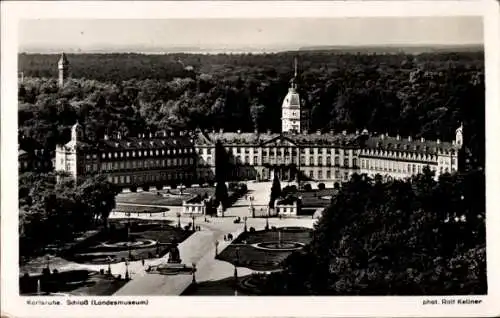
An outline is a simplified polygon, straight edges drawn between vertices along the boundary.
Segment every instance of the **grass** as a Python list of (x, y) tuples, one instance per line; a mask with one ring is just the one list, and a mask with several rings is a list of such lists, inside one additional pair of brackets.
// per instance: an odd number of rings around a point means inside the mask
[(302, 206), (306, 208), (326, 207), (330, 205), (330, 199), (324, 199), (321, 197), (329, 197), (334, 196), (337, 190), (329, 188), (330, 189), (317, 190), (307, 191), (301, 190), (296, 194), (302, 197)]
[(139, 214), (146, 213), (160, 213), (165, 212), (169, 210), (168, 208), (151, 207), (143, 206), (134, 206), (117, 204), (116, 208), (112, 211), (115, 212), (132, 213), (141, 213)]
[[(131, 225), (130, 235), (137, 240), (146, 239), (157, 241), (159, 245), (146, 248), (132, 248), (130, 254), (133, 260), (153, 258), (165, 255), (173, 244), (179, 244), (192, 234), (192, 231), (187, 231), (170, 225), (170, 221), (158, 220), (152, 220), (130, 219)], [(129, 250), (125, 247), (118, 249), (101, 247), (100, 242), (89, 247), (76, 250), (74, 254), (66, 258), (79, 263), (102, 264), (107, 264), (109, 256), (115, 262), (120, 262), (129, 258)], [(128, 219), (111, 219), (110, 226), (116, 226), (116, 234), (107, 238), (110, 240), (116, 239), (116, 235), (124, 240), (127, 240), (127, 233), (124, 228), (129, 221)]]
[[(38, 280), (42, 281), (41, 288), (42, 291), (50, 290), (53, 293), (61, 293), (79, 296), (84, 296), (88, 295), (97, 296), (104, 296), (113, 294), (124, 285), (127, 281), (110, 276), (105, 274), (101, 274), (97, 272), (93, 272), (78, 270), (80, 271), (67, 271), (59, 273), (67, 278), (60, 277), (58, 280), (52, 280), (46, 283), (51, 287), (44, 287), (44, 280), (42, 276), (29, 278), (28, 283), (22, 279), (20, 281), (20, 291), (21, 295), (30, 295), (36, 292), (37, 288), (36, 285)], [(77, 272), (85, 272), (90, 274), (82, 281), (73, 274)], [(57, 285), (53, 283), (57, 281)]]
[[(286, 259), (292, 252), (290, 251), (270, 251), (258, 249), (250, 245), (256, 243), (263, 242), (278, 241), (279, 237), (278, 231), (271, 231), (260, 231), (243, 233), (218, 255), (217, 259), (229, 262), (240, 267), (246, 267), (254, 270), (263, 271), (268, 271), (280, 269), (282, 261)], [(289, 231), (282, 231), (281, 237), (283, 241), (292, 241), (306, 244), (310, 242), (312, 238), (311, 236), (312, 230), (305, 228), (300, 228), (300, 230)]]
[[(215, 188), (213, 187), (187, 188), (182, 190), (183, 194), (180, 195), (180, 189), (166, 190), (151, 190), (151, 192), (123, 193), (116, 196), (116, 200), (117, 204), (122, 203), (142, 204), (172, 206), (182, 206), (182, 202), (191, 198), (197, 195), (203, 196), (206, 194), (209, 196), (213, 196), (215, 192)], [(160, 192), (160, 195), (156, 194)]]

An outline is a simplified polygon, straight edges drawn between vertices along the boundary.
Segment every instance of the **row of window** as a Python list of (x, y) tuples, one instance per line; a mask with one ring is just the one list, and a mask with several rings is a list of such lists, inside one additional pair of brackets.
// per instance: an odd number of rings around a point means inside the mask
[[(101, 170), (107, 171), (129, 169), (141, 169), (156, 168), (171, 167), (193, 165), (195, 160), (192, 158), (169, 158), (167, 159), (158, 159), (136, 160), (130, 161), (108, 162), (101, 163)], [(99, 166), (95, 163), (93, 164), (86, 164), (86, 171), (97, 171)]]
[[(297, 148), (290, 148), (262, 148), (262, 156), (272, 155), (271, 156), (277, 155), (279, 156), (292, 154), (295, 155), (297, 154)], [(327, 153), (339, 155), (341, 150), (337, 148), (307, 148), (307, 152), (305, 148), (301, 148), (300, 151), (301, 154), (318, 154)], [(251, 148), (247, 147), (229, 147), (225, 149), (229, 153), (239, 154), (242, 153), (249, 154)], [(199, 154), (212, 155), (215, 149), (211, 148), (201, 148), (197, 150)], [(259, 152), (259, 148), (252, 148), (254, 149), (253, 153)]]
[[(313, 156), (309, 157), (308, 163), (305, 156), (300, 156), (300, 163), (298, 160), (299, 158), (297, 156), (287, 157), (272, 157), (262, 156), (262, 164), (289, 164), (293, 163), (298, 165), (300, 164), (304, 165), (317, 166), (330, 166), (334, 165), (336, 166), (340, 166), (340, 159), (338, 156), (334, 157), (333, 163), (330, 156), (326, 156), (326, 161), (323, 161), (323, 157), (321, 156), (316, 157), (317, 161)], [(250, 162), (250, 156), (237, 156), (234, 158), (234, 162), (239, 163), (244, 163), (256, 165), (260, 165), (258, 156), (253, 156), (253, 162)], [(349, 158), (344, 158), (343, 162), (343, 166), (348, 167), (349, 165)], [(357, 168), (357, 158), (352, 158), (352, 165)], [(211, 161), (209, 156), (206, 162), (210, 163)]]
[(128, 184), (133, 183), (140, 185), (140, 184), (145, 182), (152, 183), (156, 182), (174, 180), (179, 181), (192, 179), (192, 174), (185, 172), (173, 172), (171, 173), (164, 173), (141, 175), (136, 175), (108, 176), (108, 181), (112, 183)]
[[(155, 156), (175, 154), (186, 154), (193, 153), (193, 148), (175, 148), (173, 149), (167, 149), (145, 150), (138, 150), (126, 151), (103, 153), (101, 154), (101, 158), (105, 159), (130, 157)], [(87, 154), (85, 159), (90, 159), (90, 158), (94, 159), (98, 158), (96, 154), (91, 155)]]
[[(426, 164), (414, 164), (398, 162), (390, 160), (367, 160), (361, 159), (361, 168), (364, 169), (383, 171), (403, 173), (412, 174), (417, 174), (422, 173), (425, 166), (429, 166)], [(441, 174), (445, 172), (449, 172), (449, 168), (441, 166), (439, 170)], [(432, 166), (429, 168), (433, 171), (437, 170), (437, 166)], [(453, 172), (456, 169), (452, 169)]]

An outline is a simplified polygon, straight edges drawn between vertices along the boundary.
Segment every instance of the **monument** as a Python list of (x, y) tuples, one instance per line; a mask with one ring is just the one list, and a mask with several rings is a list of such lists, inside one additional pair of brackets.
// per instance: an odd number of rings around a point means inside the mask
[(175, 243), (170, 247), (169, 251), (169, 255), (167, 263), (170, 264), (180, 264), (181, 262), (180, 253), (178, 247), (179, 246)]

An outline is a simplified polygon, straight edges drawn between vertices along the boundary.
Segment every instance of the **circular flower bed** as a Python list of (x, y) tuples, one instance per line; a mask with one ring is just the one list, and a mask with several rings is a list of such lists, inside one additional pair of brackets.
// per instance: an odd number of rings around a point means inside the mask
[(144, 240), (130, 241), (109, 242), (105, 242), (100, 245), (103, 247), (115, 249), (119, 249), (138, 248), (145, 248), (152, 247), (156, 246), (158, 242), (153, 240), (145, 239)]
[(292, 251), (297, 250), (302, 248), (305, 244), (297, 242), (287, 241), (272, 241), (268, 242), (263, 242), (257, 243), (252, 245), (254, 248), (271, 251)]

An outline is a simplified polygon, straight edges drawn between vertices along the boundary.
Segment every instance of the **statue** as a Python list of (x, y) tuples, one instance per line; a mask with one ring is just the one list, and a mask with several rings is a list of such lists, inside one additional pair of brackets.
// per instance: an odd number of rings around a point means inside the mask
[(172, 264), (181, 264), (180, 253), (176, 243), (175, 243), (170, 247), (169, 254), (169, 255), (167, 263)]

